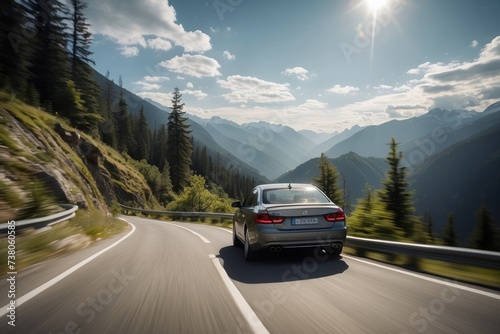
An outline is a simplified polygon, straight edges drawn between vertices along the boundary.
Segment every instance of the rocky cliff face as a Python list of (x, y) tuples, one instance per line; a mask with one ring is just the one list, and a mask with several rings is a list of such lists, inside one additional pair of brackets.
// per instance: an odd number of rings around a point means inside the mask
[(141, 207), (153, 207), (158, 204), (142, 175), (127, 165), (125, 161), (117, 152), (86, 135), (64, 124), (63, 120), (32, 107), (25, 105), (2, 94), (0, 98), (0, 189), (0, 217), (0, 222), (9, 219), (19, 219), (36, 216), (40, 205), (33, 205), (33, 202), (51, 198), (52, 202), (77, 204), (81, 208), (107, 210), (113, 201)]

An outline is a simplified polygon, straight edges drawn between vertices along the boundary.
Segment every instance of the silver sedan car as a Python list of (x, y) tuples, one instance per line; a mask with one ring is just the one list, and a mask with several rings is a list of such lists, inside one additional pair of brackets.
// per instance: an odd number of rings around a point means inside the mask
[(346, 237), (345, 215), (341, 208), (334, 203), (318, 188), (309, 184), (279, 183), (281, 184), (268, 184), (256, 186), (243, 202), (233, 202), (232, 206), (238, 208), (233, 217), (233, 246), (244, 248), (244, 256), (247, 261), (257, 259), (261, 251), (279, 252), (286, 248), (322, 247), (330, 254), (337, 256), (341, 254)]

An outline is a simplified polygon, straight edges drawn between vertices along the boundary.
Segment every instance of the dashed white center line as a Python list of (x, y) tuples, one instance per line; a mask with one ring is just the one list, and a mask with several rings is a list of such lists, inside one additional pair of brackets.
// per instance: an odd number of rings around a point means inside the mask
[(209, 240), (200, 234), (190, 229), (176, 224), (165, 222), (165, 224), (167, 224), (178, 227), (186, 230), (199, 237), (203, 242), (208, 244), (211, 243)]
[(229, 292), (243, 316), (246, 321), (250, 327), (253, 333), (258, 334), (267, 334), (269, 333), (258, 317), (237, 288), (231, 280), (222, 266), (218, 258), (213, 254), (209, 254), (209, 258), (213, 260), (212, 261), (227, 288)]

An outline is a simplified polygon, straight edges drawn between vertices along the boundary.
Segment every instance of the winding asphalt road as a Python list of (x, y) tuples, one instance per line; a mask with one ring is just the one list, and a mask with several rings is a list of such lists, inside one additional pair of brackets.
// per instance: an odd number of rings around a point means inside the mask
[[(414, 273), (362, 259), (345, 255), (338, 259), (330, 259), (326, 254), (316, 251), (289, 252), (276, 255), (268, 255), (259, 261), (248, 263), (243, 258), (243, 250), (232, 247), (230, 230), (208, 226), (174, 222), (170, 223), (134, 217), (125, 217), (131, 224), (128, 231), (78, 252), (42, 263), (18, 273), (16, 279), (16, 327), (9, 326), (7, 306), (0, 308), (0, 333), (323, 333), (498, 333), (500, 326), (500, 296), (498, 292)], [(4, 278), (0, 283), (0, 305), (7, 305), (8, 282)]]

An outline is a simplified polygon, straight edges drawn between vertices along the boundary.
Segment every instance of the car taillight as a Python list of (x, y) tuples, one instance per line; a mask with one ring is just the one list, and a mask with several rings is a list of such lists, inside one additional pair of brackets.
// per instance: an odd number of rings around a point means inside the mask
[(271, 216), (268, 214), (257, 214), (254, 219), (256, 223), (261, 224), (278, 224), (283, 222), (285, 218), (286, 217), (275, 216)]
[(340, 209), (338, 211), (326, 214), (324, 216), (325, 219), (330, 222), (341, 221), (345, 220), (345, 216), (344, 212)]

